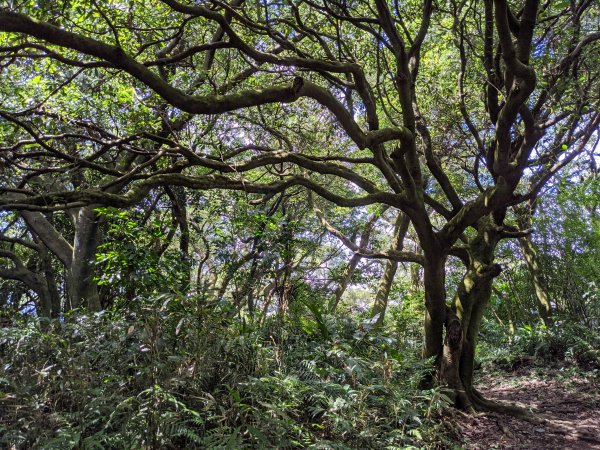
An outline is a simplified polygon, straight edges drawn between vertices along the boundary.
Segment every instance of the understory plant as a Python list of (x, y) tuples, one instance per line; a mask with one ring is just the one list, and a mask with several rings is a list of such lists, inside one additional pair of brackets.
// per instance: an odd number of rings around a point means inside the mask
[(431, 366), (395, 338), (392, 330), (372, 331), (354, 319), (331, 316), (323, 318), (328, 334), (276, 317), (267, 317), (260, 326), (250, 324), (225, 302), (208, 302), (193, 296), (169, 294), (137, 302), (135, 308), (111, 310), (93, 314), (73, 313), (59, 320), (43, 323), (29, 316), (20, 324), (0, 328), (0, 446), (11, 448), (76, 449), (125, 448), (422, 448), (433, 447), (448, 439), (437, 417), (449, 401), (440, 390), (418, 390), (419, 377)]
[[(480, 361), (490, 367), (495, 366), (508, 369), (515, 369), (522, 365), (533, 364), (548, 366), (554, 364), (574, 366), (583, 371), (597, 371), (600, 367), (600, 335), (594, 330), (569, 318), (559, 318), (549, 327), (541, 323), (533, 324), (524, 324), (516, 329), (514, 334), (509, 334), (499, 325), (491, 321), (486, 322), (482, 336), (482, 343), (479, 353)], [(498, 340), (505, 345), (498, 346)]]

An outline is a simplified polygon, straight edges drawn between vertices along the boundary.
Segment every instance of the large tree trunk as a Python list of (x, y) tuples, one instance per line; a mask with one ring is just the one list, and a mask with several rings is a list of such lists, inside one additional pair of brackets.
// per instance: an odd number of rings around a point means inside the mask
[(483, 399), (477, 394), (473, 387), (474, 356), (482, 317), (491, 297), (493, 279), (500, 274), (501, 267), (493, 262), (495, 250), (500, 236), (491, 218), (483, 218), (478, 225), (478, 234), (469, 244), (469, 258), (467, 270), (458, 288), (453, 302), (452, 309), (447, 315), (446, 325), (447, 333), (442, 364), (442, 380), (455, 395), (457, 406), (468, 409), (482, 407), (484, 403)]
[(69, 244), (44, 215), (38, 212), (22, 211), (21, 214), (30, 230), (61, 262), (65, 268), (65, 283), (67, 287), (67, 294), (71, 307), (87, 307), (91, 310), (96, 311), (101, 309), (100, 300), (97, 286), (93, 279), (94, 261), (100, 234), (98, 217), (94, 211), (95, 206), (88, 206), (72, 212), (73, 223), (75, 232), (73, 245)]
[(424, 326), (424, 341), (423, 358), (429, 358), (436, 357), (436, 367), (442, 354), (443, 344), (443, 333), (446, 316), (445, 264), (446, 258), (438, 254), (430, 255), (425, 254), (424, 275), (425, 303), (426, 308)]
[(94, 263), (97, 247), (99, 243), (99, 219), (94, 211), (94, 207), (91, 206), (79, 209), (74, 215), (75, 233), (73, 248), (73, 254), (71, 265), (67, 271), (67, 282), (68, 292), (72, 307), (86, 307), (92, 311), (99, 311), (101, 307), (98, 287), (94, 280)]
[[(443, 346), (443, 334), (446, 317), (445, 263), (446, 258), (434, 253), (433, 258), (428, 258), (426, 253), (424, 268), (425, 307), (424, 330), (424, 344), (422, 352), (422, 357), (427, 359), (434, 358), (434, 371), (439, 371), (442, 358)], [(435, 381), (433, 372), (425, 376), (420, 383), (420, 387), (424, 389), (433, 387)]]

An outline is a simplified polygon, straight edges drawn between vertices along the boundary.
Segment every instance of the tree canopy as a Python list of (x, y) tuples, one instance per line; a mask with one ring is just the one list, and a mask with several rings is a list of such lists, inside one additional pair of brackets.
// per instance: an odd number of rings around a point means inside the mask
[[(0, 95), (2, 243), (0, 277), (16, 281), (34, 298), (37, 315), (55, 317), (74, 308), (105, 309), (119, 299), (153, 294), (158, 286), (183, 292), (212, 292), (214, 298), (225, 298), (240, 267), (250, 265), (249, 273), (236, 286), (233, 306), (252, 320), (272, 310), (270, 291), (278, 293), (280, 313), (304, 294), (289, 281), (304, 278), (303, 290), (329, 287), (317, 282), (320, 263), (334, 257), (336, 241), (353, 253), (328, 306), (334, 310), (355, 273), (359, 259), (386, 261), (373, 315), (383, 323), (386, 301), (399, 263), (410, 263), (421, 282), (425, 315), (423, 357), (433, 359), (443, 382), (453, 390), (457, 405), (470, 409), (494, 408), (473, 387), (474, 356), (481, 323), (502, 267), (496, 256), (501, 240), (519, 242), (536, 288), (540, 316), (550, 325), (552, 308), (543, 290), (530, 228), (541, 195), (571, 163), (597, 165), (600, 89), (599, 4), (592, 0), (369, 1), (361, 0), (259, 2), (255, 1), (95, 0), (44, 1), (12, 0), (0, 9)], [(451, 287), (446, 275), (460, 261), (462, 272)], [(277, 263), (265, 261), (268, 249), (275, 251)]]

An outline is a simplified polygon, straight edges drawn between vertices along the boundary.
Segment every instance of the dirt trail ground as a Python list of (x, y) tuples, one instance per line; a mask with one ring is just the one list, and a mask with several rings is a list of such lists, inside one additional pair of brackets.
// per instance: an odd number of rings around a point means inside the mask
[(573, 372), (557, 370), (536, 373), (536, 369), (528, 368), (507, 374), (486, 376), (479, 382), (477, 387), (483, 395), (492, 400), (510, 402), (534, 411), (538, 417), (545, 419), (545, 423), (537, 424), (507, 416), (493, 413), (464, 417), (457, 421), (466, 449), (541, 449), (545, 450), (562, 449), (576, 450), (600, 449), (600, 380), (596, 377), (595, 381), (577, 376)]

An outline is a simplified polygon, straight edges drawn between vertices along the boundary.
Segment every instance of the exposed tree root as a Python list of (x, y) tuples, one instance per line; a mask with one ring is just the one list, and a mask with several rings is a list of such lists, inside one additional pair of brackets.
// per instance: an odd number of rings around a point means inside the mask
[(589, 432), (575, 429), (572, 423), (555, 419), (535, 411), (510, 403), (494, 401), (484, 398), (482, 394), (473, 388), (469, 392), (468, 397), (471, 403), (466, 407), (462, 408), (461, 414), (476, 416), (492, 413), (504, 414), (530, 423), (534, 425), (547, 427), (553, 432), (559, 434), (575, 439), (600, 444), (600, 437)]
[(523, 420), (531, 421), (532, 423), (536, 423), (536, 416), (528, 409), (510, 403), (498, 402), (486, 399), (476, 389), (472, 389), (469, 396), (476, 411), (481, 412), (494, 412), (502, 414), (506, 414)]

